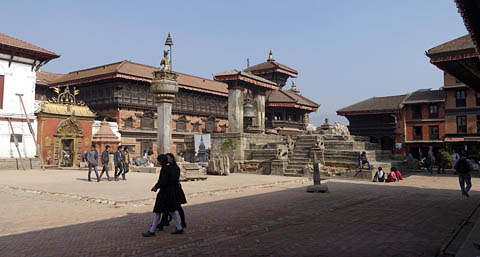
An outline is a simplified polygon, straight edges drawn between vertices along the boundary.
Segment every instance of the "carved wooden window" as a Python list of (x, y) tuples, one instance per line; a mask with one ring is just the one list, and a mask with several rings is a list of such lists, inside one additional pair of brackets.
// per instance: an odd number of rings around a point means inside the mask
[(466, 133), (467, 131), (467, 121), (466, 116), (458, 116), (456, 117), (457, 133)]
[(194, 109), (194, 104), (195, 96), (193, 95), (188, 95), (187, 105), (188, 110), (193, 111)]
[(183, 132), (185, 132), (187, 129), (187, 125), (188, 121), (185, 116), (186, 115), (182, 115), (179, 119), (175, 120), (174, 119), (176, 126), (176, 131)]
[(154, 129), (154, 122), (153, 115), (149, 114), (147, 115), (143, 115), (145, 116), (141, 117), (140, 124), (141, 122), (141, 129)]
[(192, 129), (193, 132), (200, 132), (200, 125), (202, 125), (198, 122), (194, 123), (192, 123), (193, 128)]
[(129, 116), (131, 117), (129, 117), (126, 119), (124, 119), (124, 128), (133, 128), (133, 124), (134, 120), (133, 117)]

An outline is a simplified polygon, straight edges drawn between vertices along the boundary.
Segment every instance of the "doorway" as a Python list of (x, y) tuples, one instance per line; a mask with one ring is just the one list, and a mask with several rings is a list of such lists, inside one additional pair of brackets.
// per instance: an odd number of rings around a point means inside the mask
[(74, 146), (74, 140), (72, 139), (62, 139), (61, 142), (60, 162), (62, 167), (71, 167), (73, 166)]

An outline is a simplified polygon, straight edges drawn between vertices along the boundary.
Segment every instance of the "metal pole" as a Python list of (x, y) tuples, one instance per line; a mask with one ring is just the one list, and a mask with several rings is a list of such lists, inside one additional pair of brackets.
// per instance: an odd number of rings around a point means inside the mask
[(43, 159), (39, 149), (39, 146), (36, 139), (35, 133), (28, 117), (26, 109), (22, 98), (23, 94), (18, 94), (18, 93), (15, 95), (19, 96), (20, 101), (29, 127), (30, 132), (33, 138), (36, 149), (36, 153), (39, 157), (41, 161), (41, 166), (42, 170), (45, 170)]
[(19, 147), (17, 138), (14, 132), (10, 117), (8, 117), (8, 121), (10, 126), (11, 132), (11, 136), (13, 136), (15, 145), (17, 149), (18, 153), (21, 163), (23, 170), (25, 170), (25, 168), (21, 154)]
[(173, 58), (172, 51), (172, 47), (170, 44), (169, 48), (170, 52), (170, 68), (173, 73)]

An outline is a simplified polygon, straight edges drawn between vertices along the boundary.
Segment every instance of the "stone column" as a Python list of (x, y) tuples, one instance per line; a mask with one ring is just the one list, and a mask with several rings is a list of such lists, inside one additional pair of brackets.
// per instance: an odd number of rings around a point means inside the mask
[(151, 84), (150, 90), (154, 95), (154, 99), (157, 109), (157, 154), (165, 154), (171, 152), (171, 132), (172, 112), (172, 108), (176, 93), (178, 93), (178, 84), (176, 80), (177, 74), (169, 71), (159, 70), (154, 72), (154, 77)]
[(253, 125), (258, 127), (261, 132), (265, 132), (265, 92), (257, 92), (254, 97), (255, 107), (257, 112), (256, 115), (257, 117), (254, 122)]
[(229, 93), (228, 100), (228, 108), (229, 130), (230, 132), (239, 133), (243, 132), (243, 118), (244, 114), (243, 112), (244, 96), (242, 88), (233, 87), (228, 89)]

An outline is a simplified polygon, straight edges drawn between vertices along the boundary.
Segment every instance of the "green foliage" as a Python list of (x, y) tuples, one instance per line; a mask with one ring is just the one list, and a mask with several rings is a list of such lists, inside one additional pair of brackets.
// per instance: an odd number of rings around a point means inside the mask
[(445, 162), (446, 164), (447, 162), (447, 164), (452, 162), (452, 160), (451, 155), (446, 151), (444, 151), (441, 153)]
[(221, 147), (221, 151), (223, 152), (235, 149), (236, 145), (234, 141), (232, 139), (228, 139), (224, 141), (223, 140)]

